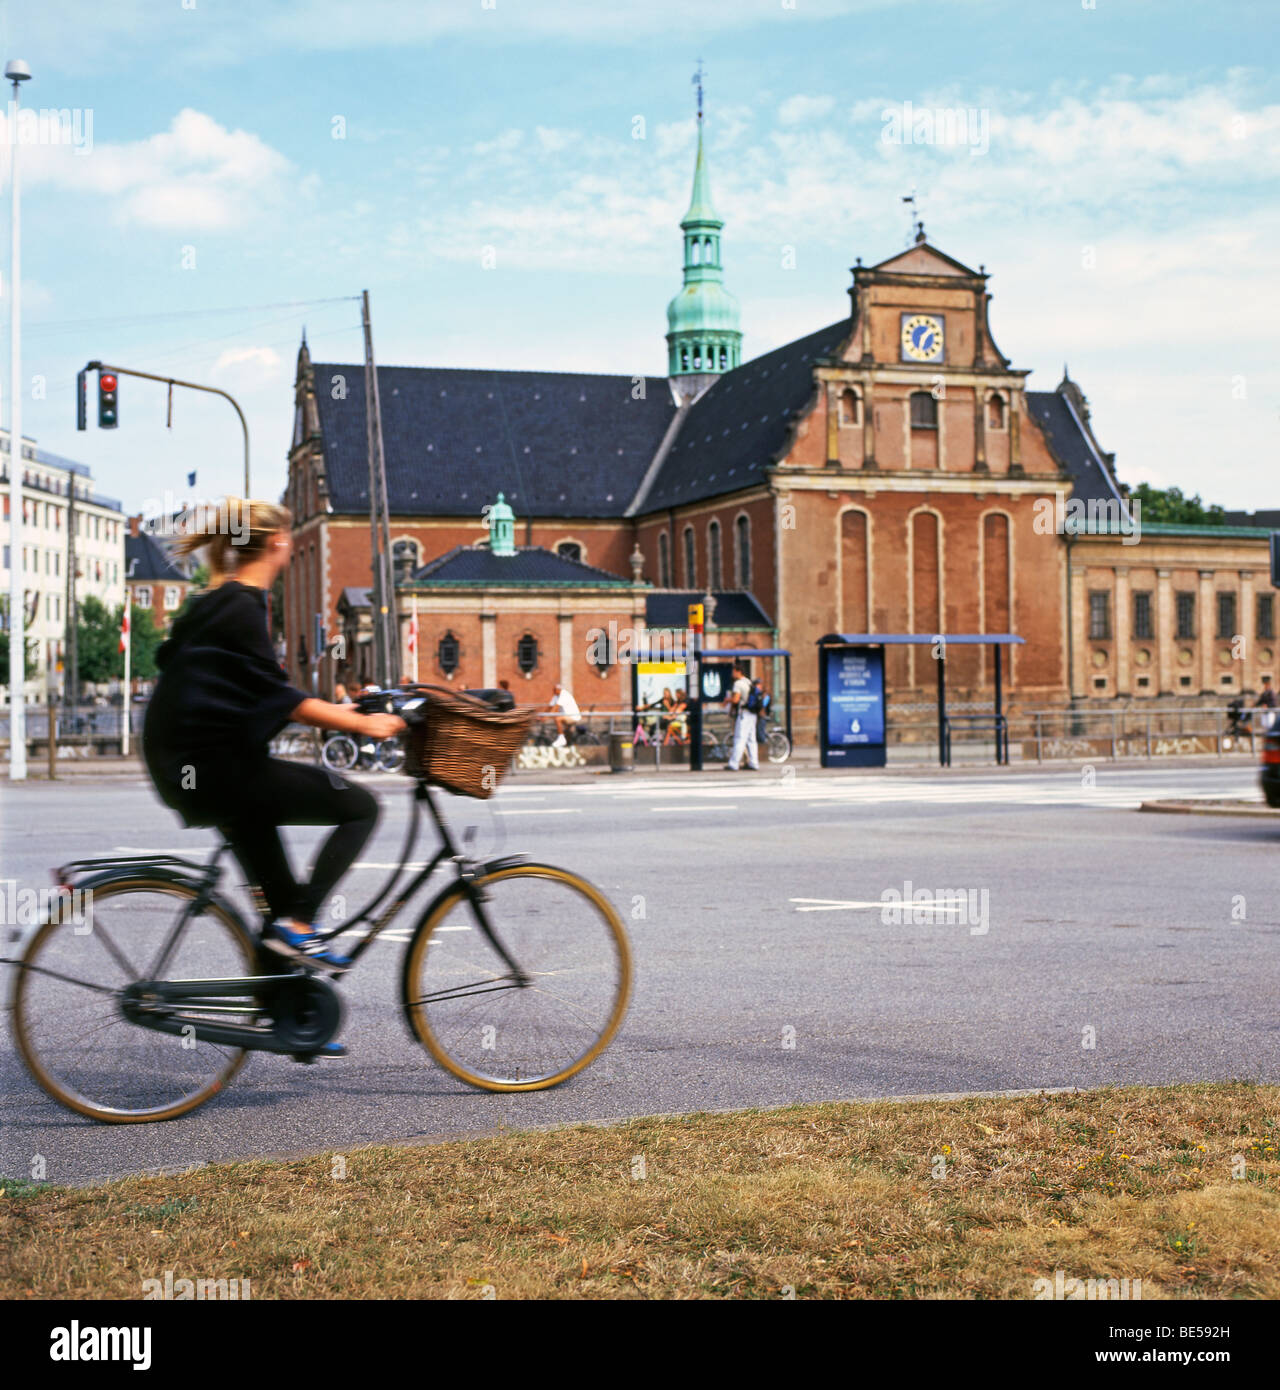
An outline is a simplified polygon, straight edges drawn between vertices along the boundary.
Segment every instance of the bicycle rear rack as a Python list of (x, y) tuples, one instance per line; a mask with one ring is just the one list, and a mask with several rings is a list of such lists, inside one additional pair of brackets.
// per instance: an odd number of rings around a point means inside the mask
[(60, 886), (71, 886), (74, 878), (115, 868), (137, 868), (151, 866), (178, 867), (200, 876), (209, 875), (228, 846), (222, 845), (211, 860), (202, 862), (179, 856), (160, 854), (117, 856), (72, 860), (53, 869), (54, 882)]

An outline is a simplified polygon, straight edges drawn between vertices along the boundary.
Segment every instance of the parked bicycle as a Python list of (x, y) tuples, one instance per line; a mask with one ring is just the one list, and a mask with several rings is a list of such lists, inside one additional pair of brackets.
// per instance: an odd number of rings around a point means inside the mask
[[(164, 854), (76, 860), (55, 870), (64, 895), (17, 955), (10, 1010), (17, 1051), (34, 1079), (53, 1098), (80, 1115), (115, 1124), (170, 1119), (194, 1110), (230, 1083), (251, 1051), (272, 1052), (310, 1063), (334, 1036), (343, 1012), (331, 982), (264, 951), (242, 915), (220, 889), (225, 842), (206, 863)], [(382, 707), (409, 722), (407, 771), (415, 778), (410, 823), (397, 866), (377, 894), (350, 920), (317, 935), (325, 942), (365, 929), (343, 952), (354, 965), (440, 866), (452, 875), (419, 914), (400, 969), (400, 1002), (411, 1034), (443, 1068), (468, 1085), (494, 1092), (541, 1090), (565, 1082), (597, 1058), (617, 1033), (627, 1008), (632, 974), (630, 947), (619, 914), (596, 887), (569, 871), (513, 855), (480, 862), (454, 839), (436, 800), (436, 785), (486, 797), (529, 728), (505, 692), (480, 692), (487, 704), (410, 689), (381, 692)], [(440, 840), (436, 855), (401, 889), (426, 804)], [(460, 720), (479, 732), (471, 741), (453, 736)]]

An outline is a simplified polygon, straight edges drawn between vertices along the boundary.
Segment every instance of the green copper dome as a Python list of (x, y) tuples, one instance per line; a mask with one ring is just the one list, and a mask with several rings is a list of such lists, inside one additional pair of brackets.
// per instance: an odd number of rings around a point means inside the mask
[(667, 305), (670, 377), (716, 375), (739, 366), (741, 347), (739, 300), (724, 287), (720, 244), (723, 221), (717, 217), (711, 199), (710, 182), (703, 141), (702, 117), (699, 111), (697, 152), (690, 206), (681, 223), (684, 236), (683, 288)]

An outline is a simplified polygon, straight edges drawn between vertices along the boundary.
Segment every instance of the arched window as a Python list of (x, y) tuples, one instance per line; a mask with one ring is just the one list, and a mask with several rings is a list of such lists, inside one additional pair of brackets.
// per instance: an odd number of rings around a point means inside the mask
[(527, 678), (537, 668), (539, 655), (536, 637), (532, 634), (527, 633), (519, 639), (516, 649), (516, 659), (518, 668)]
[(695, 237), (691, 243), (691, 263), (697, 266), (700, 262), (701, 242)]
[(666, 531), (659, 532), (658, 543), (659, 587), (667, 588), (672, 587), (670, 546), (669, 537)]
[(693, 588), (697, 586), (696, 562), (694, 533), (692, 526), (686, 526), (683, 531), (684, 551), (684, 580), (686, 587)]
[(449, 630), (440, 638), (437, 649), (437, 658), (440, 669), (447, 678), (451, 678), (458, 668), (460, 663), (460, 646), (457, 637)]
[(708, 570), (709, 576), (708, 585), (712, 592), (717, 592), (723, 589), (721, 541), (721, 529), (719, 521), (713, 519), (708, 526)]
[(751, 585), (751, 568), (750, 525), (748, 517), (741, 515), (735, 521), (736, 544), (737, 587), (742, 590), (749, 590)]
[(556, 554), (566, 559), (578, 562), (582, 562), (582, 548), (580, 544), (575, 542), (565, 541), (557, 544), (556, 549)]
[(841, 392), (839, 400), (839, 425), (846, 428), (857, 426), (860, 422), (860, 404), (858, 392), (852, 388), (847, 388)]
[(926, 391), (912, 392), (910, 399), (910, 423), (912, 429), (937, 429), (937, 401), (931, 393)]
[(987, 409), (987, 424), (990, 429), (999, 431), (1006, 429), (1005, 402), (1002, 395), (995, 393), (989, 397)]

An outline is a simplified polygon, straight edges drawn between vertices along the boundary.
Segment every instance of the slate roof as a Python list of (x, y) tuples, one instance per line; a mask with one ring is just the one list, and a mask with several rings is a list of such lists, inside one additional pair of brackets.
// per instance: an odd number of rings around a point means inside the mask
[(126, 581), (186, 582), (187, 577), (175, 565), (165, 550), (154, 537), (146, 533), (125, 536)]
[[(644, 399), (634, 399), (635, 379), (631, 376), (444, 368), (378, 367), (390, 509), (394, 514), (476, 515), (502, 491), (519, 516), (621, 517), (652, 460), (676, 409), (666, 378), (644, 377)], [(315, 364), (314, 373), (330, 500), (336, 513), (368, 512), (364, 377), (363, 366)], [(340, 377), (345, 382), (345, 399), (333, 400), (333, 380)]]
[(641, 511), (654, 511), (749, 486), (763, 479), (764, 471), (785, 448), (790, 424), (802, 413), (814, 393), (813, 367), (816, 360), (832, 353), (851, 330), (850, 320), (846, 318), (768, 353), (722, 375), (691, 408), (651, 488), (642, 501)]
[(476, 586), (520, 585), (589, 588), (609, 587), (614, 588), (630, 587), (632, 581), (607, 571), (555, 553), (542, 547), (518, 547), (514, 555), (496, 555), (486, 545), (458, 546), (429, 562), (414, 573), (412, 581), (415, 586), (457, 585)]
[(1240, 510), (1225, 510), (1223, 519), (1225, 525), (1236, 527), (1260, 527), (1270, 529), (1280, 529), (1280, 509), (1260, 509), (1256, 511)]
[(1026, 392), (1027, 408), (1043, 428), (1052, 452), (1070, 476), (1074, 484), (1072, 496), (1085, 502), (1121, 500), (1110, 467), (1093, 446), (1088, 434), (1071, 403), (1063, 392)]
[[(684, 629), (688, 623), (688, 609), (691, 604), (704, 602), (705, 591), (671, 591), (665, 590), (646, 595), (646, 622), (648, 627), (660, 629)], [(723, 591), (714, 593), (715, 600), (714, 622), (717, 627), (740, 628), (772, 628), (773, 624), (753, 595), (742, 591)]]

